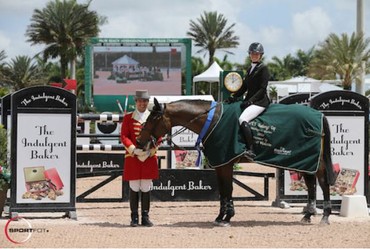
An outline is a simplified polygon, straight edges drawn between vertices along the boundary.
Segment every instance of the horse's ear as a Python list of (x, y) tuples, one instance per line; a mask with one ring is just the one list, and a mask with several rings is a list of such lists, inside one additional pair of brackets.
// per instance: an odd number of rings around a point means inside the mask
[(161, 106), (156, 98), (154, 98), (154, 105), (153, 110), (158, 111), (162, 112), (160, 111), (162, 111), (162, 106)]

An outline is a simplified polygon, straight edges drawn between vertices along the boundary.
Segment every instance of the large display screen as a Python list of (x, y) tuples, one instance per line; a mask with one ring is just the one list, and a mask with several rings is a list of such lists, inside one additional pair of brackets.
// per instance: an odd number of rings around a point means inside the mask
[(136, 90), (141, 89), (147, 89), (151, 95), (181, 95), (181, 70), (182, 46), (157, 46), (153, 44), (143, 45), (126, 45), (122, 44), (122, 46), (93, 46), (93, 89), (94, 95), (134, 95)]
[(135, 94), (136, 90), (148, 90), (151, 96), (178, 96), (191, 94), (191, 39), (165, 38), (91, 38), (85, 48), (85, 63), (84, 104), (95, 107), (96, 111), (101, 112), (105, 111), (114, 112), (119, 112), (121, 108), (118, 109), (117, 102), (125, 103), (128, 111), (134, 102), (133, 97)]

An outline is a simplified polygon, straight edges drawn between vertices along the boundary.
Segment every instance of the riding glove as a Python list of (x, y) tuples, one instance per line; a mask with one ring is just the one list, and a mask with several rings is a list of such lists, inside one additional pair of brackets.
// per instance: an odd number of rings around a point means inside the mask
[(225, 103), (230, 103), (228, 104), (235, 102), (236, 100), (236, 98), (235, 97), (231, 95), (232, 96), (230, 96), (226, 99)]
[(248, 106), (252, 105), (252, 102), (248, 100), (243, 101), (240, 105), (240, 108), (243, 109), (247, 108)]

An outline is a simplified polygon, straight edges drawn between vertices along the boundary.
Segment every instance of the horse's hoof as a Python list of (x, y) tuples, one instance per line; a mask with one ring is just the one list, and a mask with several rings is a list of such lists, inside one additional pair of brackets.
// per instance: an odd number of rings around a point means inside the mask
[(320, 225), (326, 226), (324, 225), (330, 225), (330, 223), (328, 217), (323, 217), (320, 222)]
[(303, 224), (311, 224), (311, 219), (309, 218), (303, 217), (300, 222)]
[(215, 220), (214, 223), (215, 226), (223, 227), (227, 227), (231, 226), (230, 223), (231, 222), (222, 221), (224, 220), (221, 221)]
[(219, 226), (220, 223), (222, 223), (222, 220), (220, 220), (216, 219), (213, 223), (214, 225)]

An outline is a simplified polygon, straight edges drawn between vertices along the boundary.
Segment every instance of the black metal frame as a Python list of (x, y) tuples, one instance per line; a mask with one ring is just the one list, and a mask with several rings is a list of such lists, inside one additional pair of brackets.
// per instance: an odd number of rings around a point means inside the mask
[[(12, 121), (11, 144), (11, 163), (13, 175), (11, 185), (10, 211), (11, 216), (16, 216), (16, 212), (59, 212), (69, 212), (70, 218), (76, 218), (74, 213), (76, 209), (75, 191), (76, 187), (75, 182), (76, 177), (75, 173), (76, 154), (76, 114), (77, 110), (76, 103), (76, 95), (68, 91), (61, 88), (46, 86), (37, 86), (21, 90), (11, 95), (11, 109)], [(55, 202), (45, 203), (39, 204), (41, 203), (17, 203), (17, 173), (17, 150), (16, 152), (17, 144), (18, 113), (51, 113), (70, 114), (70, 121), (68, 125), (71, 125), (71, 133), (69, 137), (71, 145), (70, 171), (71, 173), (69, 181), (70, 187), (70, 197), (69, 202), (61, 203)], [(39, 94), (43, 94), (51, 96), (57, 96), (65, 99), (64, 102), (67, 103), (67, 106), (50, 99), (47, 105), (41, 101), (36, 100), (26, 106), (21, 103), (26, 99), (32, 99), (33, 95), (37, 96)]]

